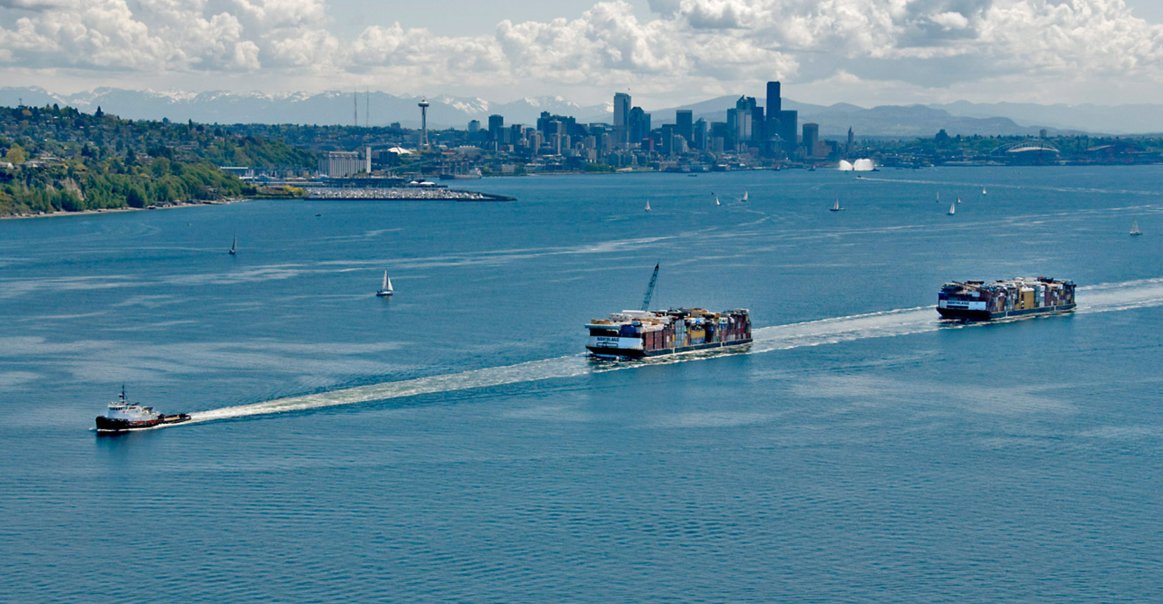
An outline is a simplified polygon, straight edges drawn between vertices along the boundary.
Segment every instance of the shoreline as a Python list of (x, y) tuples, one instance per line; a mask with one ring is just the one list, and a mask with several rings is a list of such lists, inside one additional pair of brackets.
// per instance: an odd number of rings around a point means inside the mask
[(21, 220), (76, 216), (87, 216), (145, 211), (168, 210), (204, 206), (227, 205), (250, 201), (250, 198), (230, 198), (221, 200), (189, 202), (179, 202), (142, 208), (125, 207), (119, 208), (107, 208), (91, 209), (71, 212), (62, 210), (57, 212), (34, 214), (14, 214), (0, 216), (0, 220)]

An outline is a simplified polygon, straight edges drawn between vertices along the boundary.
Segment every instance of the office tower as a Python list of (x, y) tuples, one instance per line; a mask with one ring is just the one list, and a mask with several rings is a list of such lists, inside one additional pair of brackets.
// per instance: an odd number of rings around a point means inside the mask
[(689, 142), (693, 141), (693, 112), (690, 110), (677, 110), (675, 121), (675, 133)]
[(649, 136), (652, 129), (651, 122), (651, 115), (647, 113), (640, 107), (634, 107), (629, 111), (628, 128), (628, 141), (636, 145)]
[(629, 94), (620, 92), (614, 94), (614, 124), (615, 132), (619, 145), (624, 145), (628, 144), (630, 138), (629, 125), (629, 120), (631, 108), (631, 98)]
[(488, 128), (490, 140), (494, 143), (494, 150), (498, 149), (500, 145), (504, 143), (504, 119), (502, 115), (493, 114), (488, 117)]
[(676, 133), (676, 129), (674, 125), (670, 124), (664, 124), (661, 128), (661, 152), (665, 155), (671, 155), (674, 151), (673, 143)]
[(845, 152), (846, 154), (851, 153), (854, 143), (854, 135), (852, 127), (849, 127), (847, 134), (847, 142)]
[(814, 157), (817, 145), (819, 141), (819, 125), (816, 123), (804, 123), (802, 129), (802, 135), (805, 152), (805, 157)]
[(479, 120), (473, 119), (467, 123), (467, 129), (469, 134), (475, 134), (479, 132), (481, 124)]
[(769, 119), (776, 119), (782, 110), (781, 91), (781, 84), (777, 81), (768, 81), (766, 87), (766, 114)]
[(784, 110), (779, 112), (779, 127), (778, 134), (783, 142), (783, 147), (788, 155), (794, 155), (797, 145), (798, 111), (792, 110)]
[(707, 143), (708, 123), (703, 119), (701, 118), (693, 123), (693, 137), (691, 141), (692, 146), (696, 149), (705, 151), (707, 148)]

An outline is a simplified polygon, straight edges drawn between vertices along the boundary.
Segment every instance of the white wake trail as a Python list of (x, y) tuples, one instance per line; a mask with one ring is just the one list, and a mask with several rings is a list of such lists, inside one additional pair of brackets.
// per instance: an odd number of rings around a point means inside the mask
[[(580, 376), (605, 371), (635, 369), (661, 364), (697, 361), (720, 357), (725, 353), (701, 351), (638, 362), (595, 364), (580, 354), (449, 374), (394, 381), (190, 413), (191, 423), (356, 404), (423, 395)], [(754, 329), (750, 354), (754, 354), (875, 338), (903, 336), (945, 329), (978, 326), (986, 323), (954, 323), (940, 320), (932, 306), (926, 306), (823, 319)], [(1100, 313), (1163, 306), (1163, 277), (1078, 287), (1078, 314)]]

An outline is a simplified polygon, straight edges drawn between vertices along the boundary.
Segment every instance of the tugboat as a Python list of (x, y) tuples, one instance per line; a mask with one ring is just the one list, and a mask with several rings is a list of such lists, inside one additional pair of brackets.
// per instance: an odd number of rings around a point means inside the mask
[(191, 421), (191, 416), (184, 413), (169, 415), (158, 413), (151, 407), (129, 402), (123, 386), (118, 399), (109, 403), (107, 413), (96, 417), (96, 429), (99, 434), (111, 434), (151, 428), (164, 424), (173, 424)]

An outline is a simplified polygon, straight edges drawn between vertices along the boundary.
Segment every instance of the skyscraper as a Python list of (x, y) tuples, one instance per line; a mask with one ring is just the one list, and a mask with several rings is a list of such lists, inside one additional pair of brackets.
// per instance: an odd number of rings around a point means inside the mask
[(794, 154), (797, 146), (798, 111), (792, 110), (783, 110), (779, 112), (779, 128), (778, 133), (783, 142), (783, 147), (789, 156)]
[(676, 121), (675, 134), (681, 136), (689, 143), (693, 143), (693, 114), (692, 110), (676, 110)]
[(629, 116), (631, 108), (631, 95), (619, 92), (614, 94), (614, 126), (618, 144), (624, 146), (628, 144), (629, 140)]
[(819, 141), (819, 125), (816, 123), (804, 123), (802, 129), (803, 144), (805, 148), (805, 157), (814, 157), (816, 147)]
[(491, 141), (494, 143), (494, 150), (497, 150), (499, 145), (504, 144), (504, 118), (502, 115), (495, 114), (488, 116), (488, 128)]
[(781, 91), (781, 84), (777, 81), (768, 81), (766, 87), (766, 114), (769, 119), (777, 119), (782, 108)]

